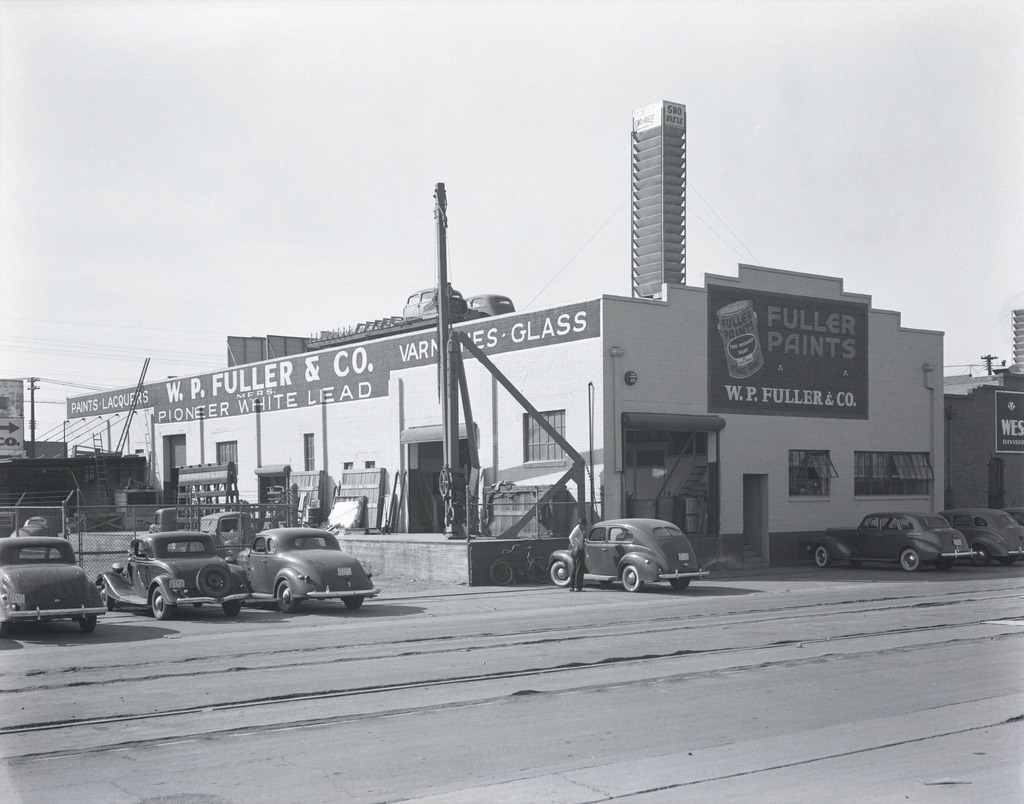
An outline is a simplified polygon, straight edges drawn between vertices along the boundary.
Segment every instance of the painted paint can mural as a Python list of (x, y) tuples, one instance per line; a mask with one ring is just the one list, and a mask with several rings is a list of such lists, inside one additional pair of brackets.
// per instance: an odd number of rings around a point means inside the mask
[(729, 375), (733, 378), (740, 379), (752, 376), (760, 370), (764, 362), (757, 330), (757, 316), (751, 300), (740, 300), (717, 309), (718, 330), (723, 342)]

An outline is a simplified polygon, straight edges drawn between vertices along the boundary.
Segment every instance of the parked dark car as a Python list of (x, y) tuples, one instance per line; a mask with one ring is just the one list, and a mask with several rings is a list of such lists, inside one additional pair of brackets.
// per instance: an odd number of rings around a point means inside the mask
[[(409, 296), (403, 310), (403, 318), (410, 320), (436, 318), (438, 314), (437, 297), (437, 287), (420, 290)], [(449, 309), (453, 320), (463, 320), (466, 316), (468, 308), (466, 301), (459, 291), (450, 288)]]
[(1024, 507), (1012, 507), (1003, 509), (1020, 524), (1024, 526)]
[[(626, 590), (633, 592), (640, 591), (646, 583), (669, 582), (673, 588), (684, 589), (695, 579), (706, 578), (709, 573), (703, 568), (687, 536), (671, 521), (638, 518), (609, 520), (597, 523), (588, 529), (585, 539), (585, 569), (584, 580), (597, 581), (606, 585), (620, 580)], [(550, 578), (555, 585), (565, 587), (569, 585), (574, 563), (570, 549), (553, 551), (548, 560)]]
[(467, 298), (466, 300), (469, 311), (482, 316), (500, 315), (515, 312), (515, 307), (513, 302), (509, 297), (495, 294), (479, 294)]
[(84, 633), (94, 632), (98, 616), (106, 610), (97, 589), (89, 580), (84, 570), (77, 566), (72, 546), (66, 540), (56, 537), (19, 536), (0, 539), (0, 637), (9, 637), (17, 623), (70, 619), (76, 620)]
[(817, 539), (813, 546), (813, 556), (817, 567), (826, 568), (837, 560), (843, 560), (856, 567), (867, 561), (898, 562), (903, 570), (910, 572), (916, 571), (922, 563), (929, 563), (942, 570), (951, 568), (956, 560), (971, 557), (971, 550), (964, 535), (938, 514), (890, 511), (868, 514), (856, 529), (829, 529)]
[(994, 559), (1001, 564), (1009, 566), (1015, 563), (1019, 557), (1024, 556), (1024, 527), (1020, 524), (1006, 511), (987, 508), (958, 508), (941, 512), (948, 522), (964, 534), (973, 552), (972, 561), (979, 566), (986, 566)]
[(377, 596), (380, 591), (373, 587), (371, 577), (356, 558), (343, 550), (334, 535), (326, 530), (311, 528), (278, 528), (258, 533), (250, 546), (237, 555), (238, 565), (246, 576), (254, 600), (275, 601), (282, 612), (294, 612), (304, 600), (342, 600), (348, 609), (360, 609), (365, 599)]
[(122, 607), (132, 609), (149, 609), (157, 620), (171, 620), (180, 606), (220, 605), (227, 616), (237, 616), (243, 601), (249, 598), (249, 591), (243, 572), (216, 554), (213, 535), (196, 531), (168, 531), (140, 535), (131, 541), (127, 561), (113, 563), (111, 572), (101, 574), (96, 583), (109, 611)]

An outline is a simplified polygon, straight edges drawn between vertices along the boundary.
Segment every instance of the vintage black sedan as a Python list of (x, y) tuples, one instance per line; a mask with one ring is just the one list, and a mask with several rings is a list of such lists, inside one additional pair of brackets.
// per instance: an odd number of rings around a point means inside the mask
[(220, 605), (226, 616), (237, 616), (243, 603), (250, 595), (243, 573), (216, 554), (212, 534), (192, 531), (168, 531), (140, 535), (132, 540), (126, 562), (114, 562), (111, 572), (101, 574), (96, 583), (109, 611), (118, 608), (149, 609), (157, 620), (171, 620), (180, 606)]
[(371, 576), (354, 556), (342, 550), (334, 535), (323, 529), (297, 527), (272, 529), (258, 533), (251, 545), (238, 553), (236, 559), (250, 586), (253, 600), (275, 601), (280, 611), (287, 613), (295, 612), (304, 600), (341, 600), (349, 610), (360, 608), (365, 599), (377, 596), (380, 590), (373, 586)]
[(19, 536), (0, 539), (0, 637), (11, 636), (15, 624), (63, 619), (75, 619), (84, 633), (94, 632), (98, 616), (106, 611), (96, 587), (91, 584), (84, 570), (77, 566), (72, 546), (65, 539), (54, 537)]
[(1006, 511), (987, 508), (960, 508), (946, 510), (941, 513), (952, 526), (964, 534), (973, 552), (972, 561), (979, 566), (986, 566), (994, 559), (1004, 566), (1013, 565), (1024, 553), (1024, 527), (1020, 524)]
[(958, 559), (971, 558), (972, 552), (964, 535), (952, 527), (941, 515), (912, 512), (891, 511), (870, 514), (864, 517), (859, 526), (853, 529), (827, 529), (812, 545), (814, 562), (818, 567), (827, 568), (839, 559), (856, 567), (867, 561), (898, 562), (903, 570), (910, 572), (918, 570), (922, 563), (929, 563), (942, 570), (950, 569)]
[[(619, 580), (625, 589), (632, 592), (640, 591), (645, 583), (668, 582), (675, 589), (686, 589), (692, 580), (704, 578), (709, 574), (702, 566), (687, 536), (672, 522), (655, 519), (632, 518), (601, 521), (591, 526), (585, 536), (585, 567), (584, 580), (597, 581), (606, 586)], [(553, 552), (548, 561), (550, 578), (555, 585), (565, 587), (569, 585), (574, 563), (571, 550), (566, 549)]]

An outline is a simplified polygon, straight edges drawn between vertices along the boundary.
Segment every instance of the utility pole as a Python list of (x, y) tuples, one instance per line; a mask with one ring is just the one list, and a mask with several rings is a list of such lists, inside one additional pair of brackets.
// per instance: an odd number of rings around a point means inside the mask
[(988, 354), (980, 357), (985, 362), (986, 366), (986, 374), (990, 376), (992, 375), (992, 362), (998, 358), (990, 354)]
[(438, 268), (437, 306), (438, 316), (438, 354), (442, 387), (443, 451), (444, 464), (439, 480), (440, 490), (444, 503), (444, 531), (450, 539), (467, 539), (466, 514), (466, 477), (460, 463), (459, 414), (459, 376), (461, 367), (457, 356), (451, 353), (459, 347), (452, 337), (452, 327), (447, 262), (447, 203), (444, 183), (437, 183), (435, 189), (435, 217), (437, 226)]
[(28, 377), (30, 396), (30, 416), (29, 423), (30, 439), (29, 458), (35, 458), (36, 427), (35, 412), (35, 392), (38, 388), (37, 383), (40, 377)]

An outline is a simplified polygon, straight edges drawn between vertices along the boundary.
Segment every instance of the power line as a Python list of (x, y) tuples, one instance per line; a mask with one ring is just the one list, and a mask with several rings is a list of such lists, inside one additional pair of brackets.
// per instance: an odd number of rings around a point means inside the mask
[(523, 308), (524, 311), (528, 309), (561, 274), (567, 269), (597, 236), (619, 213), (627, 202), (623, 201), (615, 209), (597, 228), (587, 239), (565, 264), (554, 273), (550, 279), (530, 300)]
[[(759, 261), (752, 251), (747, 247), (743, 241), (728, 224), (717, 212), (715, 209), (691, 182), (689, 187), (705, 204), (722, 224), (742, 247), (746, 251), (749, 258), (756, 262)], [(698, 214), (694, 213), (714, 234), (718, 235), (710, 225), (702, 218)], [(731, 249), (736, 253), (739, 254), (735, 249)]]

